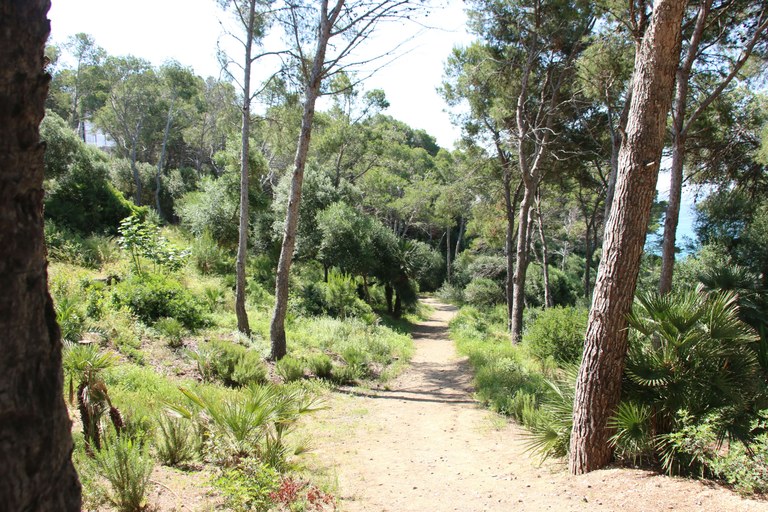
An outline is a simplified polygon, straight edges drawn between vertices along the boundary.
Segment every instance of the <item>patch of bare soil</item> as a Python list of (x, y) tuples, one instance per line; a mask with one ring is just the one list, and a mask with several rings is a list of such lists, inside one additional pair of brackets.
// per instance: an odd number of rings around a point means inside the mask
[(524, 430), (481, 408), (472, 398), (471, 371), (465, 359), (457, 357), (453, 344), (448, 338), (447, 323), (455, 313), (455, 308), (428, 299), (435, 311), (430, 320), (419, 325), (414, 334), (417, 350), (410, 369), (384, 390), (333, 395), (326, 410), (308, 420), (313, 424), (316, 471), (336, 473), (341, 509), (345, 511), (463, 511), (623, 511), (768, 511), (768, 503), (742, 497), (714, 483), (667, 477), (643, 470), (608, 469), (577, 477), (570, 476), (563, 462), (541, 465), (526, 451)]

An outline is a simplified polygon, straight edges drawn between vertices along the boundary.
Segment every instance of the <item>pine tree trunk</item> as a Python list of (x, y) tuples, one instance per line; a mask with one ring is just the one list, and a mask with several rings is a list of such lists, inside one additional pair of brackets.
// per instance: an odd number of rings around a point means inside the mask
[(459, 256), (460, 248), (466, 226), (466, 220), (462, 215), (459, 220), (459, 229), (456, 242), (454, 256), (454, 261)]
[(533, 200), (534, 192), (527, 182), (524, 186), (523, 198), (519, 209), (518, 220), (517, 246), (513, 282), (511, 322), (510, 336), (513, 344), (518, 344), (522, 336), (522, 326), (525, 296), (525, 282), (528, 265), (528, 242), (529, 236), (528, 222), (529, 214)]
[(287, 347), (284, 324), (287, 311), (289, 276), (295, 245), (304, 172), (312, 131), (316, 100), (319, 95), (324, 71), (326, 49), (334, 21), (328, 18), (328, 0), (322, 0), (316, 51), (309, 79), (305, 89), (305, 97), (302, 122), (294, 165), (289, 200), (284, 227), (283, 239), (276, 277), (275, 307), (270, 327), (271, 360), (279, 360), (287, 354)]
[(143, 193), (141, 179), (137, 165), (137, 150), (139, 134), (140, 133), (142, 124), (140, 122), (137, 127), (136, 132), (132, 141), (130, 160), (130, 164), (136, 189), (135, 192), (135, 203), (137, 206), (141, 206)]
[(246, 291), (247, 287), (246, 278), (249, 207), (249, 173), (250, 111), (251, 96), (250, 83), (251, 67), (252, 63), (251, 52), (252, 46), (250, 42), (254, 32), (255, 20), (256, 0), (251, 0), (249, 6), (249, 14), (246, 38), (248, 42), (245, 46), (242, 117), (241, 130), (240, 179), (240, 202), (237, 257), (236, 258), (236, 286), (235, 309), (237, 320), (237, 328), (242, 333), (250, 336), (250, 328), (246, 308)]
[(39, 141), (39, 125), (44, 115), (44, 106), (50, 78), (44, 71), (44, 48), (50, 29), (46, 15), (50, 6), (49, 0), (0, 0), (0, 291), (0, 460), (0, 509), (11, 511), (79, 511), (81, 502), (78, 478), (70, 458), (73, 447), (70, 421), (64, 401), (60, 334), (52, 301), (47, 289), (47, 268), (43, 229), (43, 160), (45, 145)]
[(543, 219), (541, 213), (540, 199), (537, 194), (535, 205), (538, 229), (542, 248), (542, 253), (541, 258), (543, 277), (544, 287), (545, 307), (549, 308), (553, 306), (553, 299), (551, 295), (548, 266), (548, 248), (544, 232)]
[(603, 249), (585, 341), (585, 351), (576, 384), (573, 425), (570, 443), (569, 467), (572, 473), (581, 474), (603, 467), (611, 460), (612, 450), (608, 441), (612, 433), (608, 426), (608, 420), (613, 414), (620, 398), (622, 376), (627, 349), (627, 317), (633, 301), (643, 246), (658, 174), (667, 116), (670, 108), (675, 75), (680, 53), (681, 23), (686, 0), (657, 0), (649, 27), (636, 57), (632, 89), (632, 99), (624, 144), (621, 149), (614, 202), (606, 227)]
[(446, 268), (447, 278), (450, 282), (451, 276), (451, 267), (452, 263), (451, 258), (451, 242), (450, 237), (451, 227), (449, 226), (446, 230)]
[(161, 183), (162, 171), (164, 166), (170, 129), (172, 123), (173, 111), (173, 100), (171, 100), (167, 116), (161, 148), (161, 153), (158, 161), (156, 175), (155, 203), (158, 214), (161, 219), (164, 219), (161, 203)]

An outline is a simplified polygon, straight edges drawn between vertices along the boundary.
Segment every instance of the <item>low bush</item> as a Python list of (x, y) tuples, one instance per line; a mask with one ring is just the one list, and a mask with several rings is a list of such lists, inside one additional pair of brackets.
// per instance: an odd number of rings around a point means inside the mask
[(307, 367), (312, 374), (318, 378), (325, 379), (330, 379), (333, 371), (333, 366), (331, 358), (327, 355), (323, 353), (316, 353), (305, 356), (305, 359)]
[(501, 285), (497, 282), (487, 278), (476, 278), (469, 283), (464, 291), (464, 297), (467, 303), (476, 306), (492, 306), (500, 303), (504, 301), (504, 294)]
[(190, 461), (194, 458), (198, 450), (197, 441), (197, 436), (189, 422), (182, 418), (167, 414), (163, 414), (158, 417), (157, 423), (158, 427), (155, 439), (155, 447), (159, 461), (163, 464), (169, 466), (177, 466)]
[(194, 329), (204, 326), (207, 322), (202, 308), (193, 295), (181, 285), (178, 280), (166, 275), (151, 273), (133, 274), (116, 286), (113, 295), (113, 301), (117, 307), (125, 306), (141, 320), (147, 324), (151, 324), (164, 317), (175, 318), (187, 329)]
[(545, 309), (539, 312), (532, 324), (526, 328), (522, 341), (537, 358), (544, 360), (551, 357), (560, 364), (571, 364), (578, 363), (582, 356), (584, 339), (588, 316), (588, 310), (572, 307), (556, 307)]
[(304, 377), (304, 364), (299, 360), (290, 356), (285, 356), (276, 363), (276, 372), (280, 375), (284, 382), (291, 382), (299, 380)]
[(95, 453), (95, 462), (99, 472), (109, 483), (109, 489), (104, 489), (106, 498), (121, 512), (138, 512), (144, 509), (149, 481), (154, 464), (145, 447), (134, 441), (128, 436), (124, 435), (115, 437), (108, 442), (105, 447)]
[(280, 488), (280, 477), (278, 472), (273, 468), (255, 458), (244, 458), (236, 468), (225, 469), (218, 478), (214, 479), (214, 484), (221, 492), (225, 498), (227, 509), (236, 512), (245, 512), (269, 510), (274, 503), (270, 495)]
[(166, 317), (157, 320), (153, 326), (160, 336), (166, 340), (167, 344), (170, 348), (179, 348), (183, 346), (183, 340), (182, 340), (185, 330), (180, 321), (175, 318)]

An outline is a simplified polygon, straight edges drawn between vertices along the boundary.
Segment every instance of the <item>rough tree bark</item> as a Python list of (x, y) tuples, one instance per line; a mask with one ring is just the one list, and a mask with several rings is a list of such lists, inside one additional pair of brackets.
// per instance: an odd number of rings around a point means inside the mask
[(240, 180), (240, 203), (238, 237), (238, 247), (236, 259), (236, 287), (235, 308), (238, 331), (250, 336), (250, 330), (246, 307), (246, 274), (249, 209), (249, 168), (248, 164), (250, 135), (250, 116), (251, 94), (250, 85), (251, 81), (252, 51), (252, 39), (254, 32), (256, 16), (256, 1), (250, 1), (249, 6), (246, 32), (245, 57), (243, 71), (243, 97), (241, 131)]
[(321, 5), (317, 45), (310, 74), (305, 89), (305, 97), (301, 129), (294, 164), (289, 201), (284, 227), (283, 238), (276, 276), (276, 301), (270, 328), (271, 353), (269, 357), (273, 360), (278, 360), (285, 356), (287, 351), (284, 323), (287, 311), (288, 299), (289, 274), (295, 246), (304, 171), (312, 130), (316, 101), (319, 95), (324, 71), (326, 50), (331, 31), (343, 5), (343, 0), (338, 0), (337, 4), (329, 13), (327, 0), (322, 0)]
[(684, 164), (686, 149), (686, 141), (690, 127), (732, 81), (747, 61), (757, 43), (763, 38), (768, 27), (767, 8), (763, 8), (754, 31), (749, 40), (745, 42), (738, 59), (734, 62), (729, 74), (703, 100), (689, 116), (687, 112), (690, 79), (694, 63), (700, 56), (700, 48), (704, 32), (709, 21), (713, 0), (705, 0), (700, 3), (695, 25), (683, 60), (678, 70), (672, 112), (672, 155), (670, 173), (670, 189), (665, 219), (662, 246), (662, 262), (658, 293), (665, 294), (671, 291), (675, 260), (676, 236), (681, 206), (684, 175)]
[(43, 156), (45, 146), (39, 140), (38, 127), (44, 115), (44, 106), (50, 77), (44, 72), (44, 48), (50, 28), (46, 15), (50, 6), (49, 0), (0, 0), (0, 291), (0, 453), (0, 509), (13, 511), (80, 511), (80, 483), (70, 458), (72, 449), (71, 427), (63, 397), (63, 377), (61, 359), (61, 338), (51, 298), (47, 290), (47, 267), (43, 233)]
[(606, 226), (603, 248), (586, 335), (584, 355), (577, 380), (569, 461), (570, 471), (576, 475), (604, 467), (611, 460), (612, 450), (608, 441), (611, 434), (607, 424), (620, 399), (621, 381), (627, 349), (627, 315), (630, 311), (636, 287), (640, 261), (657, 180), (667, 116), (671, 105), (673, 86), (681, 47), (681, 24), (686, 0), (657, 0), (650, 23), (636, 58), (632, 86), (632, 98), (624, 143), (621, 149), (614, 201)]

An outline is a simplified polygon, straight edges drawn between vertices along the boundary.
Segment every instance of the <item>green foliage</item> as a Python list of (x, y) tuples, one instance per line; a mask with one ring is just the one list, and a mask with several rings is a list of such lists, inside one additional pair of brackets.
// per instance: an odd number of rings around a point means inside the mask
[(756, 404), (760, 402), (765, 393), (756, 355), (750, 347), (755, 341), (755, 333), (738, 318), (737, 297), (730, 293), (714, 293), (707, 295), (690, 291), (662, 296), (651, 294), (640, 296), (628, 321), (637, 335), (632, 339), (626, 366), (624, 392), (628, 400), (650, 409), (649, 423), (652, 417), (652, 428), (645, 427), (654, 437), (657, 452), (667, 472), (703, 472), (708, 450), (716, 450), (725, 438), (749, 443), (753, 437), (751, 424)]
[(651, 412), (650, 407), (632, 402), (620, 402), (616, 412), (609, 422), (609, 428), (616, 431), (609, 441), (616, 451), (617, 457), (624, 459), (631, 459), (634, 465), (642, 461), (644, 457), (650, 457), (653, 453), (653, 440), (649, 421)]
[(540, 456), (542, 460), (552, 457), (564, 457), (568, 453), (570, 445), (570, 439), (573, 423), (573, 407), (575, 395), (575, 385), (578, 368), (569, 366), (564, 372), (554, 379), (547, 381), (548, 389), (541, 402), (540, 409), (531, 415), (526, 424), (530, 432), (529, 449)]
[(110, 484), (110, 490), (106, 491), (107, 499), (121, 512), (139, 512), (144, 509), (150, 477), (154, 464), (145, 447), (136, 442), (127, 436), (118, 436), (109, 440), (105, 447), (95, 453), (95, 462), (99, 472)]
[(524, 422), (529, 414), (531, 406), (538, 403), (543, 397), (547, 389), (547, 385), (539, 367), (519, 347), (511, 345), (506, 333), (506, 322), (504, 308), (482, 311), (472, 307), (464, 306), (450, 323), (451, 336), (456, 340), (458, 349), (463, 354), (467, 355), (475, 373), (474, 383), (477, 398), (496, 412), (514, 417), (517, 421)]
[(358, 296), (358, 286), (354, 278), (331, 269), (328, 274), (328, 282), (309, 282), (302, 287), (298, 309), (306, 314), (315, 316), (326, 315), (343, 319), (350, 317), (368, 319), (372, 318), (372, 308)]
[(207, 452), (215, 461), (229, 467), (236, 467), (244, 458), (255, 457), (277, 469), (283, 468), (289, 453), (285, 437), (295, 428), (295, 424), (302, 415), (315, 411), (320, 405), (316, 395), (306, 389), (297, 387), (265, 385), (261, 386), (252, 386), (239, 394), (222, 397), (203, 392), (181, 389), (188, 400), (188, 405), (168, 405), (171, 409), (188, 419), (196, 422), (205, 434)]
[(501, 286), (496, 282), (487, 278), (476, 278), (471, 281), (464, 290), (464, 298), (468, 304), (475, 306), (492, 306), (501, 303), (505, 300), (504, 292)]
[(214, 340), (207, 343), (199, 344), (196, 350), (187, 353), (196, 362), (199, 373), (203, 380), (207, 382), (217, 379), (229, 386), (247, 386), (253, 384), (261, 384), (266, 382), (268, 371), (258, 351), (248, 349), (241, 345), (223, 340)]
[(146, 323), (151, 324), (164, 317), (169, 317), (178, 320), (185, 328), (194, 329), (204, 326), (207, 322), (201, 306), (194, 296), (171, 275), (166, 275), (147, 272), (143, 274), (134, 274), (116, 285), (113, 292), (113, 301), (117, 307), (126, 307), (140, 319)]
[(285, 356), (276, 363), (276, 371), (284, 381), (282, 382), (291, 382), (303, 379), (304, 375), (304, 366), (302, 361), (290, 356)]
[(552, 357), (558, 364), (574, 364), (580, 361), (582, 354), (588, 316), (588, 310), (579, 308), (559, 307), (547, 308), (537, 314), (535, 320), (526, 328), (523, 338), (523, 343), (527, 345), (532, 354), (543, 360)]
[(143, 211), (126, 200), (107, 180), (107, 156), (100, 151), (85, 145), (57, 115), (49, 111), (41, 126), (41, 139), (47, 142), (46, 159), (46, 175), (49, 180), (46, 185), (45, 216), (59, 225), (83, 234), (100, 233), (115, 234), (119, 222), (124, 218)]
[(155, 439), (155, 447), (158, 459), (163, 464), (169, 466), (178, 466), (192, 460), (198, 451), (197, 441), (198, 441), (196, 434), (187, 420), (171, 414), (163, 414), (158, 417), (157, 422), (158, 430)]
[(186, 228), (198, 239), (202, 237), (207, 233), (216, 243), (226, 247), (235, 247), (238, 239), (236, 218), (239, 208), (239, 185), (237, 173), (227, 172), (219, 179), (205, 178), (200, 182), (198, 191), (187, 193), (177, 203), (176, 213), (181, 220), (182, 225)]
[(225, 275), (233, 270), (234, 266), (234, 260), (227, 251), (220, 247), (209, 231), (205, 230), (202, 235), (196, 238), (191, 247), (191, 256), (198, 270), (204, 275), (213, 274)]
[(225, 495), (227, 509), (236, 512), (265, 512), (274, 505), (270, 495), (278, 489), (280, 484), (279, 473), (273, 468), (255, 458), (244, 458), (237, 467), (225, 469), (218, 478), (214, 479), (214, 485)]
[(345, 321), (331, 318), (304, 318), (300, 317), (288, 329), (287, 335), (297, 349), (297, 357), (301, 357), (301, 351), (312, 353), (339, 354), (345, 364), (332, 366), (333, 380), (346, 382), (364, 377), (384, 379), (393, 376), (411, 357), (413, 350), (413, 343), (410, 337), (399, 333), (387, 327), (369, 324), (359, 319), (349, 318)]
[(60, 227), (51, 219), (45, 221), (45, 238), (49, 260), (74, 264), (89, 268), (98, 268), (106, 264), (116, 262), (119, 256), (119, 252), (115, 243), (111, 237), (95, 235), (84, 237), (79, 233), (65, 227)]
[(333, 371), (333, 366), (331, 358), (327, 355), (323, 353), (314, 353), (303, 357), (310, 372), (312, 374), (318, 378), (323, 379), (330, 379)]
[(160, 232), (157, 226), (147, 223), (137, 216), (132, 216), (121, 220), (119, 229), (120, 237), (118, 241), (120, 247), (129, 252), (134, 268), (139, 274), (143, 273), (141, 263), (141, 258), (146, 258), (155, 264), (155, 271), (158, 265), (172, 271), (178, 271), (184, 266), (190, 253), (188, 249), (180, 249), (171, 244)]
[(185, 333), (184, 327), (180, 321), (175, 318), (164, 317), (156, 321), (153, 327), (166, 341), (170, 348), (179, 348), (183, 346), (183, 337)]

